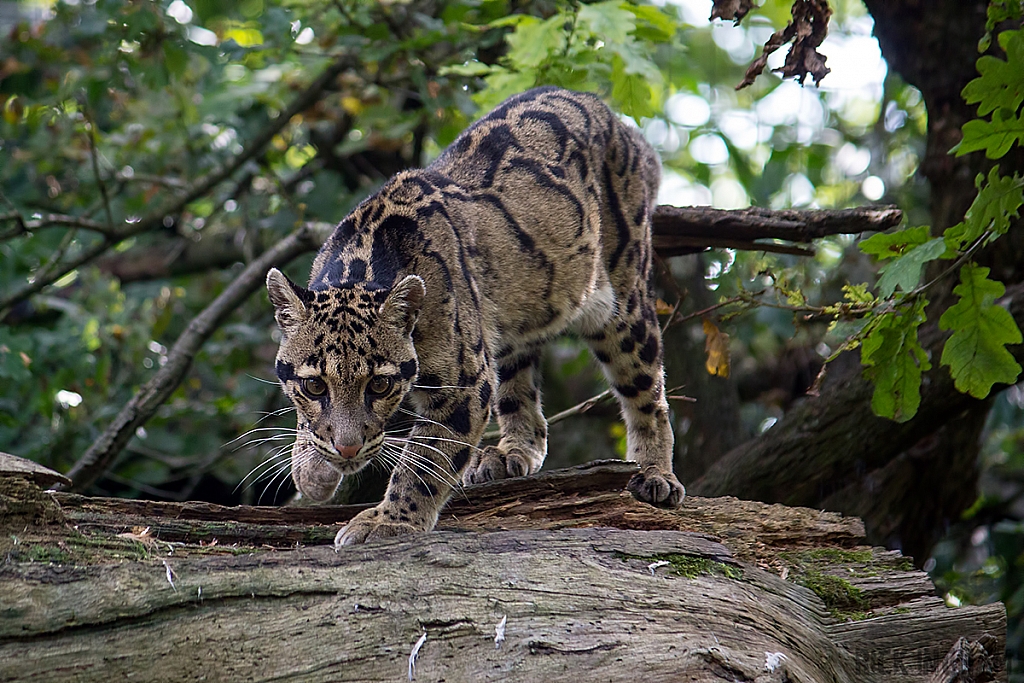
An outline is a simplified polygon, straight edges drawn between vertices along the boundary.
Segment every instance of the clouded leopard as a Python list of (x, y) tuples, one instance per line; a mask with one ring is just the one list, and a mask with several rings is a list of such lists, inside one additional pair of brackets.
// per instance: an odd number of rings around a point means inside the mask
[[(297, 408), (297, 435), (292, 454), (293, 479), (306, 498), (328, 500), (344, 475), (354, 473), (375, 458), (397, 462), (382, 503), (355, 516), (336, 537), (337, 545), (432, 529), (455, 484), (481, 482), (537, 472), (546, 456), (547, 428), (541, 409), (537, 367), (543, 343), (560, 333), (573, 330), (588, 342), (616, 392), (627, 427), (627, 457), (642, 466), (627, 487), (637, 498), (657, 505), (678, 506), (686, 494), (672, 471), (673, 440), (663, 382), (661, 338), (648, 278), (651, 267), (651, 217), (660, 178), (660, 162), (651, 147), (595, 96), (547, 87), (512, 97), (463, 132), (428, 168), (399, 173), (343, 220), (319, 252), (306, 289), (272, 268), (266, 281), (282, 336), (275, 367), (284, 391)], [(384, 426), (406, 397), (419, 417), (408, 438), (390, 437)], [(492, 412), (496, 414), (502, 436), (497, 446), (477, 447)]]

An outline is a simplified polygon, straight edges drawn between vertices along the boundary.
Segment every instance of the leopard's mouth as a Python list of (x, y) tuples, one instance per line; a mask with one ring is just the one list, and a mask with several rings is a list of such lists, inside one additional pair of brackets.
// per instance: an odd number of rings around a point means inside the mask
[(354, 458), (344, 458), (337, 451), (332, 444), (317, 438), (315, 434), (307, 432), (299, 435), (293, 447), (291, 462), (293, 481), (303, 496), (313, 501), (321, 503), (329, 501), (335, 493), (343, 478), (356, 473), (368, 465), (380, 450), (380, 443), (367, 443)]

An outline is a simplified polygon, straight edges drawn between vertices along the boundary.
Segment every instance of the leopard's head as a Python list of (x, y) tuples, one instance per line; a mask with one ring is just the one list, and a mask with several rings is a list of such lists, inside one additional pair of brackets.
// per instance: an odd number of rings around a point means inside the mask
[(267, 286), (282, 338), (276, 359), (276, 372), (284, 391), (296, 407), (297, 431), (292, 453), (292, 477), (303, 495), (318, 502), (330, 499), (344, 475), (355, 473), (369, 463), (380, 451), (385, 438), (385, 425), (412, 387), (419, 370), (412, 335), (425, 294), (423, 279), (412, 274), (388, 290), (368, 281), (313, 291), (296, 285), (277, 269), (268, 271)]

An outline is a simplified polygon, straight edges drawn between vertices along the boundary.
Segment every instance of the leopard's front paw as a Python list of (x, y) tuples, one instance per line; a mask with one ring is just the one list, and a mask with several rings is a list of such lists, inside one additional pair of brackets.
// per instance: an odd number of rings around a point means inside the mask
[(336, 550), (342, 546), (359, 544), (376, 539), (387, 538), (427, 531), (409, 523), (397, 522), (386, 518), (379, 506), (361, 512), (352, 519), (346, 525), (336, 536), (334, 543)]
[(494, 446), (489, 446), (474, 453), (462, 476), (463, 483), (467, 485), (484, 483), (490, 481), (526, 475), (531, 473), (531, 461), (522, 449), (513, 447), (507, 453)]
[(648, 465), (632, 476), (627, 485), (627, 489), (631, 492), (636, 499), (659, 507), (676, 508), (680, 506), (685, 496), (685, 489), (672, 472), (664, 472), (655, 465)]

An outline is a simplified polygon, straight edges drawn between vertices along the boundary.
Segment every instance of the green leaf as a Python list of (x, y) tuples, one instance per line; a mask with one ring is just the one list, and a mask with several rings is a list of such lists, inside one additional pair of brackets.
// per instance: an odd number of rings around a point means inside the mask
[(916, 413), (920, 404), (920, 388), (922, 373), (932, 368), (927, 356), (918, 339), (918, 329), (925, 319), (924, 311), (927, 301), (920, 297), (912, 304), (877, 318), (873, 328), (861, 345), (861, 361), (865, 368), (865, 376), (875, 384), (871, 404), (872, 410), (877, 415), (901, 422), (911, 419)]
[(600, 60), (607, 61), (607, 55), (612, 56), (613, 69), (616, 56), (622, 60), (622, 70), (627, 74), (641, 76), (650, 82), (661, 82), (662, 75), (658, 67), (649, 57), (648, 47), (639, 43), (632, 34), (636, 28), (636, 15), (621, 3), (614, 0), (593, 5), (586, 5), (581, 8), (578, 16), (577, 35), (589, 38), (587, 42), (593, 42), (599, 46), (594, 51)]
[(930, 228), (926, 225), (912, 228), (908, 228), (889, 233), (877, 233), (868, 238), (861, 241), (858, 246), (863, 253), (875, 256), (878, 261), (902, 256), (915, 247), (925, 243), (931, 239)]
[(869, 292), (867, 283), (853, 284), (848, 283), (842, 286), (842, 291), (846, 300), (853, 304), (873, 304), (876, 298)]
[(624, 8), (633, 13), (641, 22), (633, 33), (639, 39), (658, 43), (670, 41), (677, 31), (676, 23), (672, 18), (660, 9), (651, 5), (642, 5), (624, 4)]
[(492, 67), (478, 61), (471, 61), (463, 64), (449, 65), (441, 67), (438, 71), (439, 75), (481, 76), (491, 73)]
[(31, 346), (26, 339), (13, 336), (0, 331), (0, 377), (13, 383), (29, 382), (32, 378), (32, 372), (30, 371), (31, 357), (28, 352), (32, 351)]
[(180, 78), (184, 75), (188, 62), (188, 55), (186, 51), (169, 41), (164, 41), (162, 46), (164, 54), (164, 63), (169, 73), (176, 78)]
[(1018, 210), (1024, 202), (1024, 180), (1015, 173), (1012, 177), (1000, 176), (998, 167), (994, 166), (989, 173), (987, 186), (981, 187), (981, 173), (975, 181), (980, 191), (965, 216), (966, 223), (974, 223), (979, 234), (990, 230), (998, 235), (1006, 234), (1010, 227), (1010, 218), (1019, 216)]
[(301, 168), (307, 164), (312, 158), (316, 156), (316, 148), (310, 144), (306, 144), (301, 146), (294, 145), (289, 147), (285, 155), (285, 163), (294, 168)]
[(913, 291), (919, 283), (922, 269), (925, 263), (939, 258), (947, 251), (943, 238), (936, 238), (916, 247), (902, 256), (884, 265), (880, 270), (881, 276), (877, 284), (877, 288), (883, 298), (891, 297), (897, 286), (905, 293)]
[(529, 22), (537, 19), (527, 14), (511, 14), (506, 16), (496, 19), (488, 23), (487, 26), (491, 28), (499, 28), (511, 26), (518, 26), (520, 23)]
[(491, 74), (485, 77), (487, 87), (472, 98), (482, 111), (488, 111), (510, 96), (535, 86), (537, 77), (536, 70), (514, 72), (502, 67), (492, 67)]
[(988, 280), (989, 269), (968, 262), (960, 271), (961, 283), (953, 291), (961, 297), (959, 301), (944, 312), (939, 321), (940, 329), (954, 331), (943, 350), (941, 364), (949, 367), (957, 389), (979, 399), (988, 396), (994, 383), (1014, 384), (1021, 371), (1021, 367), (1006, 348), (1006, 344), (1020, 344), (1023, 336), (1009, 311), (993, 303), (1006, 292), (1003, 283)]
[(627, 73), (622, 58), (616, 55), (613, 60), (612, 79), (612, 96), (617, 106), (623, 113), (636, 119), (654, 116), (656, 112), (652, 104), (652, 90), (647, 80), (640, 75)]
[(966, 214), (964, 221), (947, 229), (943, 235), (947, 248), (955, 252), (962, 251), (987, 231), (991, 231), (997, 235), (1005, 234), (1010, 226), (1010, 218), (1019, 216), (1018, 210), (1024, 201), (1024, 180), (1016, 175), (1009, 177), (1000, 176), (998, 167), (994, 167), (990, 170), (987, 182), (982, 174), (978, 174), (976, 182), (979, 192)]
[(959, 156), (976, 151), (984, 150), (988, 159), (995, 159), (1000, 158), (1006, 154), (1014, 143), (1019, 143), (1024, 137), (1024, 121), (1018, 118), (1015, 112), (1004, 109), (997, 109), (994, 113), (991, 121), (976, 119), (966, 122), (962, 128), (963, 137), (960, 143), (952, 149)]
[(631, 33), (636, 29), (636, 14), (623, 7), (621, 0), (611, 0), (604, 2), (585, 5), (579, 9), (578, 20), (580, 27), (596, 36), (606, 44), (622, 44), (632, 41)]
[(1000, 108), (1004, 108), (1016, 112), (1024, 99), (1024, 36), (1021, 31), (1005, 31), (999, 34), (999, 41), (1007, 56), (1007, 61), (988, 55), (983, 56), (977, 60), (977, 68), (980, 76), (970, 81), (961, 93), (967, 104), (979, 103), (978, 112), (979, 116), (987, 115)]
[(508, 63), (517, 70), (537, 69), (545, 62), (551, 53), (561, 51), (565, 47), (566, 33), (564, 27), (568, 20), (567, 16), (560, 13), (544, 21), (532, 17), (520, 21), (515, 30), (505, 37), (510, 48), (507, 54)]
[(990, 0), (987, 10), (987, 20), (986, 25), (987, 31), (991, 31), (999, 24), (1005, 21), (1020, 18), (1022, 13), (1022, 9), (1019, 0)]

